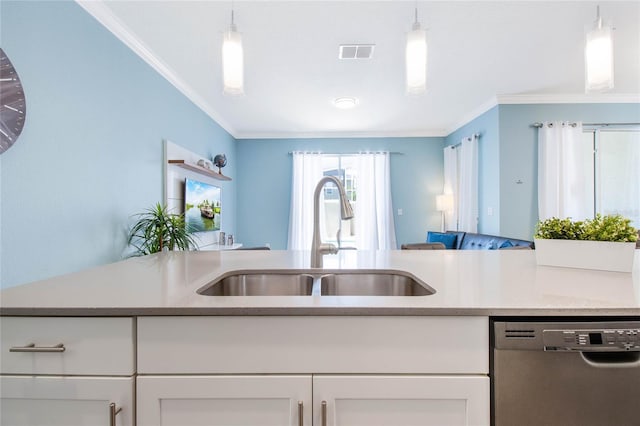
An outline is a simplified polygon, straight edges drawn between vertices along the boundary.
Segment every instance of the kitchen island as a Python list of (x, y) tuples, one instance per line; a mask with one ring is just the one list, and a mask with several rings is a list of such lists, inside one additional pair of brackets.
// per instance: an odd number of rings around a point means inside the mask
[(535, 263), (535, 251), (497, 251), (344, 251), (334, 256), (325, 256), (325, 270), (363, 269), (407, 271), (437, 291), (433, 295), (405, 297), (347, 296), (285, 296), (215, 297), (198, 295), (196, 291), (223, 274), (231, 271), (309, 269), (309, 252), (275, 251), (172, 252), (131, 259), (37, 282), (6, 289), (0, 292), (0, 315), (120, 316), (171, 315), (479, 315), (492, 316), (525, 315), (594, 316), (640, 315), (640, 251), (637, 249), (633, 273), (621, 273), (539, 266)]
[(385, 425), (489, 425), (490, 417), (490, 319), (515, 317), (640, 318), (640, 258), (637, 250), (634, 273), (617, 273), (536, 266), (534, 251), (439, 251), (344, 252), (325, 258), (325, 271), (359, 270), (406, 272), (436, 290), (431, 296), (204, 296), (196, 292), (221, 276), (236, 271), (309, 271), (309, 252), (276, 251), (175, 252), (136, 258), (9, 289), (0, 292), (2, 339), (2, 424), (44, 424), (51, 416), (61, 424), (162, 425), (182, 426), (212, 424), (336, 426), (350, 424)]

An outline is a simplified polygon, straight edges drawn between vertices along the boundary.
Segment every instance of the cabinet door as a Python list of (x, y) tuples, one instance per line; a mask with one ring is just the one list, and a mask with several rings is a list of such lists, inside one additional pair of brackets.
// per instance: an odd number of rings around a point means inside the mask
[(137, 378), (137, 426), (294, 426), (311, 425), (311, 376), (142, 376)]
[[(314, 425), (321, 426), (407, 426), (489, 425), (489, 378), (485, 376), (314, 376), (313, 382), (314, 418)], [(323, 422), (323, 411), (325, 411), (326, 423)], [(326, 409), (321, 408), (326, 403)]]
[(1, 389), (0, 406), (0, 424), (14, 426), (110, 426), (111, 411), (110, 404), (115, 404), (115, 409), (122, 409), (115, 417), (115, 426), (133, 426), (134, 413), (133, 394), (133, 378), (87, 377), (0, 376)]

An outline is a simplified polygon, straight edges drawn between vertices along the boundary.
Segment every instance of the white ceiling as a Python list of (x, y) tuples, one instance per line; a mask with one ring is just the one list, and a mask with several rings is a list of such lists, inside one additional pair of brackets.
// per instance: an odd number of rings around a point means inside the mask
[[(428, 90), (421, 96), (406, 96), (404, 86), (404, 47), (406, 32), (411, 29), (416, 1), (234, 1), (235, 21), (243, 37), (245, 57), (245, 96), (237, 97), (223, 96), (221, 78), (221, 39), (230, 22), (231, 1), (125, 1), (121, 0), (79, 1), (82, 6), (113, 32), (236, 138), (363, 136), (444, 136), (497, 103), (611, 102), (640, 102), (640, 2), (522, 1), (417, 1), (419, 21), (428, 29)], [(615, 89), (606, 94), (584, 95), (584, 29), (594, 21), (598, 3), (604, 20), (611, 19), (615, 28)], [(352, 43), (376, 44), (371, 60), (338, 60), (339, 45)], [(357, 96), (360, 105), (351, 110), (338, 110), (331, 102), (341, 96)]]

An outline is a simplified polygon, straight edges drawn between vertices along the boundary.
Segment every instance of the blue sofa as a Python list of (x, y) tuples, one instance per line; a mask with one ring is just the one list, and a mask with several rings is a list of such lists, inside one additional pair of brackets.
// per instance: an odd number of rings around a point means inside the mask
[(431, 243), (436, 242), (442, 242), (448, 249), (469, 250), (493, 250), (502, 249), (525, 248), (534, 249), (534, 243), (530, 241), (505, 237), (465, 232), (449, 231), (443, 233), (431, 231), (427, 233), (427, 242)]

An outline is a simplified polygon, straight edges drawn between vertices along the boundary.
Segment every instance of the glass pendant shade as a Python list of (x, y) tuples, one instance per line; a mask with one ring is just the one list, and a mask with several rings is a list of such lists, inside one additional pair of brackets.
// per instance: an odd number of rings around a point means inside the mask
[(240, 33), (236, 31), (235, 25), (232, 25), (229, 31), (225, 32), (222, 49), (223, 77), (224, 93), (231, 95), (242, 95), (244, 92), (244, 75), (243, 54), (242, 37)]
[(595, 92), (608, 90), (614, 88), (613, 38), (612, 40), (612, 26), (603, 26), (599, 17), (593, 29), (586, 34), (585, 57), (585, 88), (586, 92)]
[(407, 34), (406, 53), (406, 89), (408, 94), (422, 94), (426, 89), (427, 52), (426, 30), (421, 30), (419, 24), (414, 24), (414, 29)]

